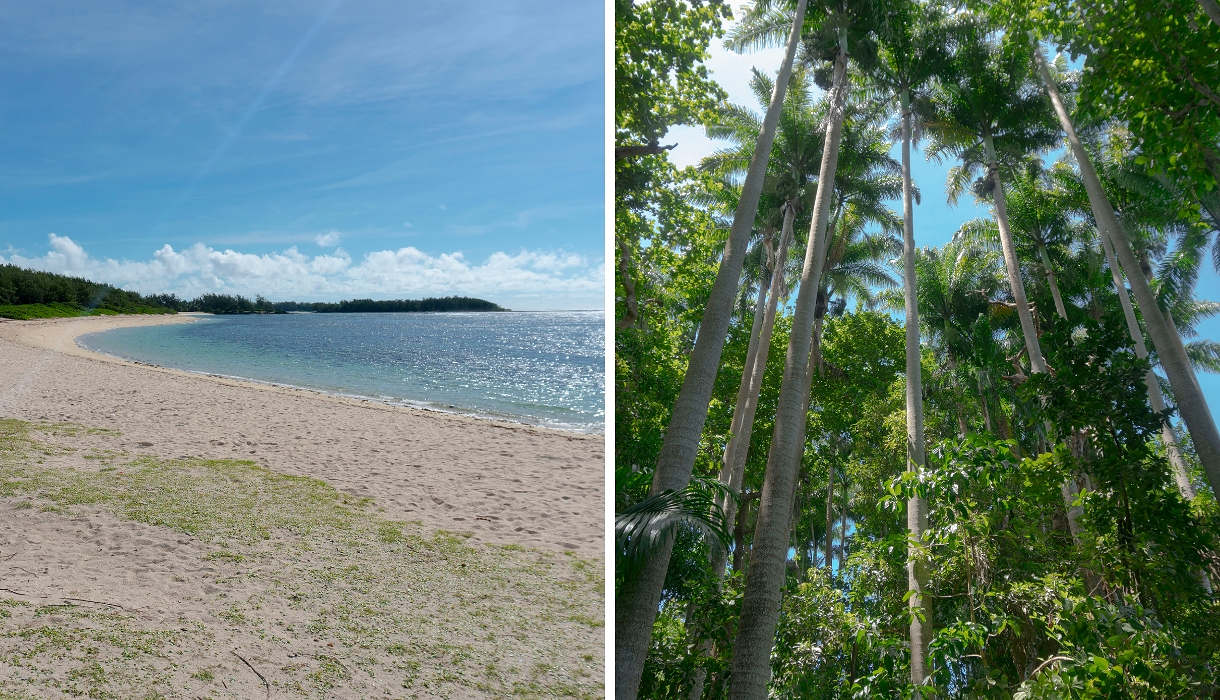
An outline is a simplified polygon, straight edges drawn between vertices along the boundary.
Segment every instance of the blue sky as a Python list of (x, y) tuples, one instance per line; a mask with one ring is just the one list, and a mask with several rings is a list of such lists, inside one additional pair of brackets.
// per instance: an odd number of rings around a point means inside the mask
[(79, 2), (10, 3), (0, 28), (0, 149), (6, 157), (0, 180), (0, 260), (75, 274), (147, 292), (170, 291), (189, 296), (205, 291), (260, 293), (274, 299), (397, 298), (470, 293), (519, 309), (600, 308), (604, 305), (603, 120), (603, 6), (601, 2), (302, 0), (244, 3), (216, 0), (189, 3)]
[[(922, 192), (922, 202), (914, 210), (914, 230), (916, 245), (922, 247), (940, 246), (949, 241), (962, 223), (975, 217), (991, 217), (990, 207), (977, 204), (968, 193), (960, 197), (956, 205), (949, 205), (944, 194), (944, 185), (951, 162), (940, 164), (927, 161), (916, 148), (912, 154), (912, 177)], [(751, 66), (774, 75), (782, 58), (782, 49), (775, 48), (739, 55), (714, 42), (708, 64), (712, 75), (728, 93), (730, 102), (753, 107), (757, 113), (763, 111), (748, 88)], [(670, 156), (679, 166), (694, 165), (719, 146), (707, 137), (701, 127), (680, 127), (671, 130), (663, 141), (665, 145), (677, 143)], [(1202, 299), (1220, 300), (1220, 276), (1212, 266), (1205, 264), (1195, 294)], [(1198, 377), (1215, 419), (1220, 423), (1220, 375), (1199, 373)], [(1199, 337), (1220, 341), (1220, 318), (1214, 318), (1198, 324)], [(893, 156), (900, 157), (896, 149)]]

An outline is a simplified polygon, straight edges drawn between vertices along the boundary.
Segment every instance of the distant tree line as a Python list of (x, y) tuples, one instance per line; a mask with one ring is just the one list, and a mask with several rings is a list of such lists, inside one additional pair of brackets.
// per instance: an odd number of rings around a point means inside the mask
[(273, 305), (277, 310), (290, 311), (311, 311), (327, 313), (364, 312), (432, 312), (455, 311), (504, 311), (505, 309), (491, 302), (476, 298), (451, 296), (442, 298), (427, 298), (420, 300), (381, 300), (363, 299), (347, 300), (336, 303), (318, 302), (278, 302)]
[(253, 301), (241, 295), (205, 294), (192, 300), (183, 300), (172, 294), (162, 294), (149, 297), (158, 303), (175, 310), (224, 314), (308, 312), (331, 313), (374, 312), (432, 312), (455, 311), (504, 311), (505, 309), (491, 302), (475, 298), (454, 296), (441, 298), (428, 298), (420, 300), (383, 300), (361, 299), (336, 302), (306, 302), (288, 301), (272, 302), (259, 295)]
[(26, 318), (83, 315), (97, 313), (169, 313), (183, 311), (222, 314), (279, 313), (298, 311), (329, 313), (382, 312), (505, 311), (502, 307), (482, 299), (454, 296), (416, 300), (382, 300), (362, 299), (328, 302), (270, 301), (258, 294), (253, 301), (241, 295), (207, 293), (188, 301), (172, 294), (144, 295), (79, 278), (21, 268), (11, 265), (0, 265), (0, 317)]

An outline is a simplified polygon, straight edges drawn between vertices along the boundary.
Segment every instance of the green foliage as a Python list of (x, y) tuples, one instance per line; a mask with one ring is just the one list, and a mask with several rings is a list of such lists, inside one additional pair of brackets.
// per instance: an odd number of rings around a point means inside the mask
[(713, 546), (728, 547), (730, 540), (723, 512), (715, 500), (723, 491), (718, 482), (707, 482), (699, 480), (680, 490), (668, 490), (648, 496), (615, 514), (616, 564), (625, 572), (659, 546), (660, 542), (676, 534), (679, 527), (690, 527), (699, 531)]
[(282, 313), (290, 311), (337, 312), (413, 312), (504, 311), (498, 305), (481, 299), (455, 296), (417, 300), (382, 300), (362, 299), (337, 302), (272, 302), (259, 295), (253, 301), (241, 295), (207, 293), (187, 302), (170, 293), (146, 296), (78, 278), (24, 269), (9, 265), (0, 265), (0, 318), (26, 319), (115, 314), (153, 314), (189, 311), (222, 314), (261, 313)]
[(174, 309), (162, 304), (155, 298), (78, 278), (21, 268), (11, 265), (0, 265), (0, 317), (18, 319), (50, 318), (122, 313), (173, 313)]
[[(686, 370), (687, 358), (723, 247), (723, 232), (710, 214), (689, 203), (693, 193), (715, 186), (713, 179), (690, 170), (679, 173), (666, 164), (653, 186), (644, 191), (622, 196), (616, 210), (616, 298), (624, 301), (616, 306), (618, 329), (615, 335), (616, 426), (632, 439), (615, 441), (616, 465), (652, 470), (670, 413)], [(637, 318), (629, 319), (625, 301), (630, 297), (638, 306)]]
[(711, 79), (703, 63), (711, 38), (721, 35), (721, 23), (732, 14), (728, 3), (717, 0), (648, 0), (644, 2), (615, 0), (615, 111), (616, 145), (656, 143), (670, 126), (704, 120), (723, 93)]
[[(1132, 237), (1146, 273), (1185, 338), (1220, 306), (1193, 297), (1208, 247), (1219, 262), (1216, 101), (1188, 78), (1215, 90), (1216, 29), (1192, 0), (1164, 4), (1001, 0), (969, 10), (932, 3), (813, 3), (807, 16), (801, 58), (781, 119), (756, 222), (755, 241), (773, 241), (787, 206), (794, 206), (797, 234), (784, 279), (794, 288), (809, 200), (815, 192), (825, 111), (806, 81), (825, 82), (832, 60), (846, 47), (853, 81), (832, 205), (832, 237), (819, 303), (824, 325), (815, 346), (805, 450), (798, 475), (768, 694), (775, 697), (1213, 697), (1220, 654), (1220, 607), (1203, 583), (1220, 581), (1220, 506), (1200, 473), (1187, 432), (1178, 426), (1184, 459), (1200, 495), (1187, 503), (1177, 490), (1160, 436), (1166, 418), (1150, 410), (1143, 377), (1150, 366), (1133, 352), (1083, 187), (1070, 159), (1047, 167), (1040, 160), (1063, 139), (1034, 63), (1033, 35), (1084, 53), (1083, 77), (1054, 60), (1052, 71), (1123, 225)], [(715, 110), (708, 134), (729, 143), (702, 164), (704, 173), (679, 173), (659, 156), (616, 163), (616, 449), (619, 509), (643, 498), (715, 270), (726, 220), (761, 121), (755, 109), (728, 104)], [(970, 189), (983, 203), (993, 201), (989, 139), (1006, 192), (1020, 275), (1032, 301), (1030, 314), (1051, 371), (1033, 374), (991, 223), (971, 222), (947, 247), (919, 251), (916, 266), (928, 463), (923, 473), (907, 472), (903, 327), (880, 313), (842, 314), (845, 299), (903, 308), (888, 261), (900, 222), (889, 208), (902, 190), (890, 129), (908, 88), (916, 136), (931, 136), (928, 154), (959, 158), (946, 188), (951, 197)], [(720, 580), (709, 572), (707, 540), (692, 529), (679, 529), (642, 687), (643, 697), (682, 697), (702, 677), (704, 698), (725, 695), (747, 569), (791, 324), (787, 302), (780, 306), (752, 433), (727, 573)], [(752, 299), (771, 267), (758, 244), (751, 250), (696, 457), (696, 479), (717, 478), (750, 342)], [(908, 552), (926, 564), (932, 640), (927, 688), (910, 686)], [(794, 3), (759, 0), (728, 33), (729, 45), (740, 49), (780, 43)], [(916, 494), (927, 501), (927, 525), (920, 540), (908, 542), (906, 504)], [(1201, 341), (1191, 356), (1202, 369), (1216, 364), (1215, 347)], [(770, 96), (772, 74), (760, 69), (752, 84), (761, 103)], [(1050, 290), (1053, 273), (1067, 319), (1061, 322)]]
[(1045, 3), (1040, 27), (1046, 36), (1055, 38), (1074, 54), (1085, 57), (1079, 104), (1086, 120), (1119, 120), (1128, 125), (1136, 139), (1140, 162), (1177, 180), (1189, 183), (1195, 192), (1215, 191), (1220, 171), (1220, 98), (1216, 91), (1220, 83), (1220, 64), (1214, 59), (1220, 51), (1220, 28), (1205, 16), (1197, 0), (1141, 0), (1134, 2), (1103, 0), (1079, 3), (1054, 0)]
[(294, 311), (329, 313), (384, 312), (445, 312), (468, 311), (505, 311), (501, 307), (491, 302), (475, 298), (453, 296), (441, 298), (427, 298), (420, 300), (382, 300), (360, 299), (337, 302), (299, 302), (293, 301), (271, 302), (259, 295), (254, 301), (240, 295), (229, 295), (208, 293), (189, 301), (182, 301), (171, 295), (166, 299), (180, 310), (224, 314), (267, 313), (282, 313)]
[(1045, 632), (1059, 647), (1039, 665), (1012, 697), (1017, 698), (1082, 698), (1105, 697), (1146, 698), (1161, 697), (1209, 697), (1219, 689), (1206, 659), (1190, 658), (1190, 644), (1179, 631), (1165, 626), (1153, 612), (1132, 601), (1113, 603), (1094, 597), (1064, 596), (1054, 614), (1038, 620), (1045, 625)]

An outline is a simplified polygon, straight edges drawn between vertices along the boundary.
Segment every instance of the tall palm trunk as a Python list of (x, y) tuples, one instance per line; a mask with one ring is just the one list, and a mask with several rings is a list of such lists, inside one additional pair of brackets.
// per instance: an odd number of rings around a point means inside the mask
[(1027, 352), (1030, 359), (1031, 373), (1046, 373), (1046, 366), (1021, 278), (1019, 266), (1009, 225), (1005, 195), (1000, 177), (998, 164), (991, 135), (984, 133), (984, 146), (994, 194), (996, 219), (999, 230), (1007, 274), (1014, 299)]
[[(733, 473), (732, 468), (733, 461), (732, 456), (740, 444), (739, 436), (745, 416), (748, 397), (760, 346), (760, 337), (770, 293), (779, 274), (772, 266), (769, 277), (766, 282), (760, 280), (755, 305), (747, 353), (743, 368), (730, 425), (730, 438), (725, 447), (722, 457), (722, 464), (719, 479), (726, 487), (731, 485)], [(722, 510), (725, 506), (724, 500), (733, 501), (730, 496), (720, 501)], [(769, 253), (774, 254), (773, 250), (768, 243)], [(726, 512), (726, 518), (731, 517)]]
[[(734, 412), (734, 424), (731, 437), (725, 453), (725, 463), (721, 473), (721, 479), (733, 494), (740, 493), (744, 477), (744, 470), (749, 450), (754, 420), (769, 353), (779, 299), (784, 295), (784, 268), (787, 258), (789, 245), (793, 238), (792, 229), (796, 209), (789, 203), (786, 208), (779, 244), (772, 262), (772, 278), (765, 311), (762, 315), (762, 322), (752, 363), (748, 367), (748, 385), (744, 375)], [(735, 499), (726, 494), (719, 499), (727, 522), (734, 518), (737, 506)], [(723, 575), (727, 553), (713, 547), (716, 553), (712, 562), (714, 571), (718, 577)]]
[(835, 64), (825, 142), (810, 230), (775, 421), (775, 425), (747, 578), (738, 633), (733, 655), (730, 698), (764, 698), (770, 675), (770, 653), (772, 649), (787, 555), (787, 536), (795, 478), (803, 447), (806, 423), (805, 408), (808, 397), (800, 395), (806, 380), (814, 312), (827, 248), (827, 216), (833, 190), (846, 97), (846, 32), (841, 32), (840, 49)]
[(978, 388), (979, 403), (982, 414), (984, 427), (987, 432), (995, 432), (995, 427), (991, 415), (989, 396), (986, 390), (986, 386), (984, 382), (983, 373), (976, 371), (976, 381)]
[(945, 320), (944, 325), (945, 338), (946, 366), (949, 371), (949, 378), (950, 390), (955, 394), (954, 401), (959, 437), (965, 438), (969, 430), (964, 407), (961, 402), (953, 385), (953, 380), (956, 373), (957, 367), (955, 356), (948, 346), (949, 326), (948, 320)]
[[(1109, 266), (1130, 335), (1135, 347), (1136, 355), (1142, 359), (1148, 358), (1148, 354), (1142, 333), (1125, 285), (1111, 244), (1104, 235), (1100, 236), (1102, 248)], [(1187, 468), (1179, 446), (1176, 434), (1168, 420), (1163, 420), (1161, 434), (1165, 445), (1175, 482), (1181, 495), (1188, 501), (1195, 499), (1196, 492), (1190, 481)], [(1166, 409), (1159, 383), (1150, 368), (1144, 377), (1150, 405), (1158, 414)]]
[[(915, 246), (913, 233), (912, 183), (910, 170), (911, 116), (908, 90), (904, 89), (901, 94), (902, 122), (903, 236), (906, 373), (905, 401), (907, 438), (907, 470), (918, 475), (926, 467), (919, 325), (915, 270)], [(907, 505), (908, 548), (907, 559), (909, 606), (911, 613), (909, 632), (911, 656), (910, 669), (911, 683), (918, 685), (928, 677), (927, 661), (931, 636), (931, 598), (922, 594), (928, 583), (927, 564), (914, 544), (921, 541), (927, 525), (927, 500), (913, 495)]]
[(834, 526), (833, 497), (835, 478), (834, 468), (833, 464), (828, 464), (827, 495), (825, 507), (826, 532), (824, 544), (824, 561), (828, 580), (833, 574), (833, 530)]
[[(1065, 510), (1070, 532), (1075, 542), (1079, 544), (1080, 525), (1078, 520), (1083, 513), (1083, 508), (1074, 504), (1080, 489), (1079, 476), (1074, 474), (1060, 487), (1065, 503)], [(1044, 245), (1038, 241), (1038, 249), (1048, 280), (1058, 317), (1062, 320), (1067, 320), (1066, 310), (1063, 304), (1049, 256)], [(1084, 444), (1083, 434), (1077, 433), (1070, 438), (1074, 457), (1082, 457), (1081, 450)], [(1089, 584), (1091, 590), (1098, 587), (1100, 580), (1092, 570), (1081, 568), (1082, 573)], [(1083, 476), (1085, 483), (1091, 483), (1090, 476), (1086, 472)]]
[(1159, 307), (1132, 249), (1127, 233), (1116, 218), (1089, 157), (1079, 140), (1039, 47), (1035, 47), (1034, 60), (1079, 167), (1095, 218), (1104, 235), (1108, 236), (1123, 270), (1125, 271), (1159, 358), (1172, 387), (1179, 411), (1189, 430), (1202, 466), (1214, 491), (1220, 495), (1220, 435), (1194, 374), (1180, 337), (1173, 331)]
[[(681, 489), (689, 483), (726, 335), (742, 269), (747, 240), (753, 227), (766, 169), (789, 80), (803, 22), (807, 0), (799, 0), (773, 92), (747, 173), (729, 237), (702, 319), (685, 378), (674, 407), (660, 451), (651, 493)], [(669, 536), (639, 568), (636, 574), (624, 579), (616, 596), (615, 686), (616, 698), (627, 699), (636, 697), (673, 545), (673, 538)]]
[(1045, 271), (1057, 314), (1063, 319), (1067, 319), (1067, 313), (1059, 288), (1054, 270), (1046, 247), (1040, 240), (1037, 245), (1041, 260)]
[[(756, 322), (761, 318), (761, 328), (757, 323), (752, 332), (752, 342), (734, 410), (730, 439), (725, 451), (720, 479), (732, 494), (740, 494), (758, 399), (769, 353), (770, 344), (779, 297), (783, 295), (784, 268), (787, 257), (788, 244), (791, 239), (795, 209), (790, 202), (785, 204), (785, 214), (778, 248), (771, 251), (771, 282), (765, 310), (756, 307)], [(723, 547), (711, 547), (710, 562), (714, 576), (720, 580), (726, 570), (728, 553)], [(688, 697), (692, 700), (701, 699), (708, 669), (701, 666), (696, 669)], [(717, 499), (725, 515), (725, 522), (734, 522), (737, 510), (737, 499), (727, 493)], [(712, 640), (705, 638), (699, 644), (700, 656), (709, 655), (713, 649)]]
[(848, 499), (847, 471), (844, 469), (842, 475), (841, 486), (843, 491), (839, 514), (840, 518), (839, 557), (839, 571), (841, 576), (844, 576), (847, 554), (847, 541), (848, 533), (847, 529), (848, 511), (849, 504)]
[[(1008, 220), (1005, 194), (1000, 176), (992, 138), (990, 134), (984, 134), (984, 145), (991, 176), (996, 207), (996, 219), (1000, 234), (1006, 268), (1023, 335), (1032, 373), (1045, 373), (1047, 368), (1023, 285)], [(1079, 542), (1080, 528), (1079, 519), (1083, 512), (1081, 507), (1073, 505), (1080, 488), (1077, 479), (1073, 475), (1061, 487), (1061, 493), (1064, 500), (1069, 529), (1074, 541)]]

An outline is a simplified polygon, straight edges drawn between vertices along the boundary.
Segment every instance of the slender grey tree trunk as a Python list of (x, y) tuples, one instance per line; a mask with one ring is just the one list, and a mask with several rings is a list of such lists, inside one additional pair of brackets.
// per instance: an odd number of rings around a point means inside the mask
[(1220, 27), (1220, 5), (1214, 0), (1199, 0), (1199, 2), (1205, 12), (1212, 21)]
[(982, 413), (984, 427), (987, 432), (995, 432), (995, 425), (992, 419), (988, 395), (985, 386), (982, 372), (976, 372), (976, 383), (978, 387), (979, 402)]
[(1159, 358), (1172, 387), (1180, 413), (1190, 433), (1200, 460), (1213, 491), (1220, 495), (1220, 434), (1212, 417), (1180, 338), (1171, 328), (1160, 308), (1136, 258), (1126, 232), (1116, 218), (1088, 154), (1079, 140), (1039, 47), (1035, 47), (1035, 62), (1080, 170), (1095, 218), (1104, 235), (1108, 236), (1123, 270), (1127, 271), (1127, 276)]
[[(1007, 216), (1006, 201), (991, 135), (985, 133), (984, 140), (987, 161), (991, 171), (996, 207), (996, 219), (1000, 234), (1006, 268), (1031, 366), (1031, 373), (1045, 373), (1047, 368), (1023, 285)], [(1070, 477), (1061, 487), (1061, 493), (1065, 503), (1065, 509), (1070, 531), (1074, 541), (1078, 542), (1081, 530), (1079, 521), (1083, 509), (1073, 505), (1080, 488), (1075, 477)]]
[(984, 133), (984, 145), (994, 193), (996, 219), (999, 230), (1006, 268), (1031, 366), (1031, 373), (1046, 373), (1046, 366), (1025, 292), (1009, 224), (1006, 205), (1006, 198), (999, 173), (999, 169), (991, 135)]
[[(952, 392), (956, 394), (953, 379), (957, 369), (956, 361), (954, 356), (948, 345), (949, 328), (949, 324), (946, 318), (944, 325), (946, 361), (946, 366), (949, 371), (949, 387)], [(958, 431), (959, 437), (965, 438), (969, 430), (964, 407), (955, 394), (954, 402), (958, 427)]]
[[(777, 310), (779, 297), (784, 296), (784, 268), (788, 253), (788, 247), (793, 237), (791, 232), (796, 210), (790, 205), (786, 209), (780, 243), (772, 263), (773, 275), (753, 363), (750, 369), (748, 388), (743, 397), (739, 390), (738, 403), (734, 413), (735, 422), (740, 412), (741, 420), (735, 427), (726, 452), (725, 470), (721, 472), (721, 479), (733, 493), (740, 493), (744, 477), (744, 470), (749, 450), (755, 414), (767, 363)], [(717, 559), (712, 559), (713, 569), (717, 576), (723, 576), (727, 554), (713, 547)], [(737, 507), (734, 499), (726, 495), (721, 498), (721, 505), (726, 515), (726, 521), (732, 521)]]
[(833, 576), (833, 561), (832, 557), (834, 517), (833, 508), (833, 495), (835, 479), (834, 464), (828, 464), (827, 496), (825, 505), (826, 525), (826, 534), (824, 544), (824, 560), (828, 579)]
[[(730, 437), (724, 449), (719, 480), (725, 485), (731, 487), (733, 479), (733, 455), (740, 443), (739, 437), (746, 412), (746, 406), (760, 346), (760, 338), (769, 296), (778, 275), (773, 267), (767, 284), (760, 280), (753, 316), (750, 338), (742, 375), (740, 380), (730, 426)], [(733, 502), (732, 497), (720, 499), (720, 504), (723, 510), (728, 502)], [(726, 519), (731, 517), (726, 513)]]
[(847, 539), (848, 535), (847, 526), (849, 499), (847, 480), (847, 472), (844, 468), (842, 475), (841, 485), (843, 490), (840, 508), (839, 569), (840, 575), (844, 575), (847, 555)]
[(1040, 242), (1037, 245), (1041, 260), (1045, 269), (1050, 289), (1053, 299), (1056, 311), (1060, 318), (1067, 319), (1066, 309), (1059, 288), (1054, 270), (1047, 250), (1045, 245)]
[[(760, 337), (769, 297), (778, 277), (782, 276), (782, 271), (777, 271), (771, 259), (775, 257), (775, 248), (768, 242), (768, 264), (771, 268), (770, 281), (765, 284), (760, 280), (753, 316), (750, 339), (730, 426), (730, 438), (724, 450), (719, 480), (729, 488), (733, 488), (732, 456), (745, 414), (745, 409), (759, 349)], [(687, 622), (689, 633), (696, 637), (704, 636), (698, 647), (699, 656), (708, 656), (712, 650), (711, 640), (706, 638), (700, 625), (693, 623), (693, 614), (688, 614)], [(709, 560), (718, 576), (722, 575), (727, 561), (728, 551), (721, 547), (711, 546)], [(688, 697), (692, 700), (697, 700), (701, 697), (706, 676), (706, 668), (699, 666), (696, 670)], [(736, 514), (736, 501), (733, 497), (726, 495), (717, 501), (725, 514), (725, 522), (732, 522)]]
[[(1122, 279), (1122, 275), (1112, 247), (1105, 234), (1099, 235), (1102, 248), (1109, 266), (1130, 335), (1135, 347), (1136, 355), (1142, 359), (1146, 359), (1148, 354), (1142, 333), (1125, 285)], [(1187, 468), (1179, 446), (1176, 434), (1168, 420), (1164, 420), (1161, 433), (1167, 453), (1174, 479), (1180, 493), (1186, 501), (1195, 499), (1196, 492), (1190, 481)], [(1145, 383), (1148, 394), (1150, 406), (1158, 413), (1165, 410), (1165, 402), (1155, 375), (1151, 369), (1145, 374)]]
[[(925, 448), (919, 325), (916, 283), (911, 171), (910, 173), (911, 118), (908, 90), (903, 90), (901, 96), (902, 120), (903, 231), (904, 291), (906, 360), (906, 389), (905, 398), (907, 441), (907, 470), (915, 474), (921, 473), (925, 466)], [(908, 544), (907, 561), (909, 604), (911, 615), (909, 631), (911, 659), (910, 678), (914, 685), (922, 684), (928, 675), (927, 662), (932, 631), (931, 598), (923, 594), (929, 579), (927, 564), (916, 545), (922, 538), (927, 525), (927, 504), (925, 499), (915, 495), (908, 500), (907, 509)]]
[(805, 408), (808, 398), (800, 395), (806, 380), (814, 312), (827, 248), (827, 214), (833, 191), (846, 97), (846, 39), (841, 33), (841, 47), (835, 63), (824, 149), (799, 293), (795, 305), (792, 329), (755, 534), (747, 577), (741, 616), (731, 667), (730, 698), (765, 698), (770, 674), (770, 653), (772, 649), (787, 555), (787, 536), (795, 476), (802, 454), (806, 423)]
[[(749, 448), (755, 414), (767, 363), (779, 298), (784, 296), (784, 268), (787, 258), (788, 246), (792, 239), (792, 230), (795, 208), (787, 203), (778, 251), (773, 251), (771, 284), (755, 351), (743, 377), (743, 387), (748, 378), (748, 390), (744, 396), (739, 393), (734, 415), (735, 426), (725, 453), (725, 464), (720, 478), (733, 494), (740, 494), (744, 478), (744, 470)], [(726, 569), (728, 552), (722, 548), (712, 546), (710, 557), (712, 571), (717, 579), (723, 577)], [(706, 679), (706, 668), (700, 667), (696, 669), (689, 696), (691, 700), (701, 699)], [(734, 522), (737, 510), (737, 500), (727, 494), (718, 499), (727, 522)], [(700, 644), (700, 653), (707, 656), (712, 650), (711, 640), (704, 639)]]
[[(734, 298), (739, 284), (746, 246), (756, 215), (763, 182), (803, 23), (807, 0), (798, 0), (783, 60), (776, 78), (773, 92), (747, 173), (729, 237), (702, 319), (687, 371), (661, 446), (651, 493), (681, 489), (689, 483), (730, 319)], [(619, 700), (636, 697), (673, 545), (671, 536), (643, 563), (635, 574), (624, 579), (616, 595), (615, 646), (615, 694)]]

